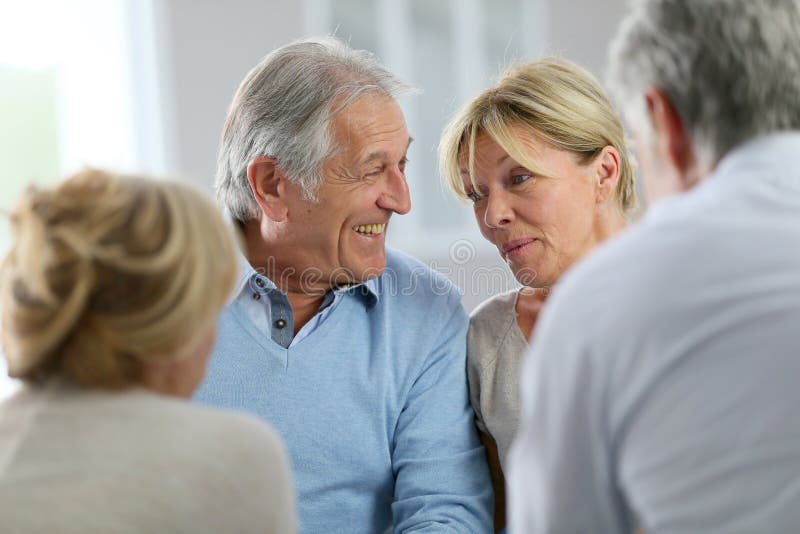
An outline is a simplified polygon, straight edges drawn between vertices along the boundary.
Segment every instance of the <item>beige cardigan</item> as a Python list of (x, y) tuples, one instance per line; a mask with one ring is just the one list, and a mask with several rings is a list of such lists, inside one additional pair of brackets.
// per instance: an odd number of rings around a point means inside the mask
[(89, 392), (57, 382), (39, 388), (25, 387), (0, 403), (0, 520), (3, 532), (48, 533), (133, 533), (156, 532), (185, 533), (291, 533), (297, 531), (293, 495), (284, 447), (274, 432), (254, 418), (195, 406), (186, 401), (161, 396), (139, 389), (121, 393)]

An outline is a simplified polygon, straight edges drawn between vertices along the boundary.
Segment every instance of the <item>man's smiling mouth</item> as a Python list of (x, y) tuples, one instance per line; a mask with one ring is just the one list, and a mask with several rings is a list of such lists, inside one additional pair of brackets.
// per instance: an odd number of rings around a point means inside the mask
[(353, 226), (353, 230), (360, 234), (369, 235), (376, 235), (384, 233), (386, 225), (386, 223), (377, 223), (373, 224), (357, 225)]

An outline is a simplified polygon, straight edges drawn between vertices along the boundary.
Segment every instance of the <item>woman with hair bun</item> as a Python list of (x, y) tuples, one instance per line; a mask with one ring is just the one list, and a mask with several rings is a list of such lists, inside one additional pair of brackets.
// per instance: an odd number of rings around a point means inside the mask
[(185, 401), (201, 381), (213, 342), (216, 319), (237, 277), (235, 243), (220, 214), (204, 195), (185, 185), (87, 170), (50, 189), (29, 189), (10, 216), (14, 242), (0, 269), (0, 319), (3, 349), (9, 376), (23, 380), (23, 387), (0, 404), (0, 525), (7, 532), (295, 532), (294, 496), (285, 453), (277, 434), (254, 418), (195, 406)]

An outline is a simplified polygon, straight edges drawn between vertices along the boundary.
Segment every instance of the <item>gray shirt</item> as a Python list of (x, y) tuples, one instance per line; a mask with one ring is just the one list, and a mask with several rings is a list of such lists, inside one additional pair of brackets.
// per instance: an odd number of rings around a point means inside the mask
[(521, 362), (528, 345), (517, 323), (515, 308), (518, 293), (517, 289), (489, 298), (471, 313), (467, 345), (468, 371), (471, 404), (476, 414), (476, 426), (494, 439), (498, 448), (499, 459), (504, 472), (506, 456), (517, 429), (519, 418), (519, 404), (518, 385)]
[(762, 138), (735, 149), (722, 159), (713, 174), (689, 193), (657, 202), (642, 223), (599, 247), (559, 281), (539, 319), (521, 377), (521, 418), (507, 473), (511, 532), (534, 534), (576, 532), (629, 533), (640, 527), (649, 534), (736, 534), (800, 532), (800, 348), (800, 131)]

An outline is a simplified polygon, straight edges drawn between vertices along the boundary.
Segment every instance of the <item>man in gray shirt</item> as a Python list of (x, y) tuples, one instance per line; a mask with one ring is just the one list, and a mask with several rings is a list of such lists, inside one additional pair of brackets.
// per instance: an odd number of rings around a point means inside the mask
[(602, 247), (560, 280), (539, 321), (523, 371), (521, 426), (510, 456), (510, 531), (519, 533), (632, 532), (638, 528), (651, 533), (711, 533), (800, 532), (800, 387), (800, 136), (800, 2), (794, 0), (646, 0), (637, 3), (620, 30), (612, 52), (611, 83), (635, 134), (648, 196), (655, 201), (642, 223)]

